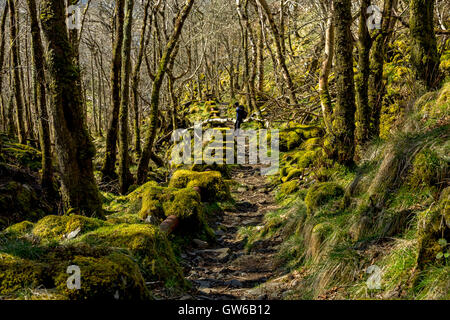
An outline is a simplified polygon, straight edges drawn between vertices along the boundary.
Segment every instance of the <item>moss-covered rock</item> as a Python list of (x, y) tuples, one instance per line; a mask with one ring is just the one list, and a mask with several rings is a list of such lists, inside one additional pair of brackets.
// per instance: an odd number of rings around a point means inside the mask
[(299, 190), (299, 186), (297, 181), (291, 181), (281, 184), (280, 189), (281, 196), (282, 195), (289, 195)]
[(332, 200), (340, 198), (344, 195), (344, 189), (336, 183), (332, 182), (325, 182), (316, 184), (310, 187), (306, 196), (305, 201), (309, 214), (312, 214), (314, 210)]
[(86, 243), (95, 246), (111, 247), (128, 249), (137, 258), (146, 279), (153, 279), (165, 281), (174, 281), (178, 283), (184, 283), (181, 270), (176, 260), (170, 243), (164, 233), (160, 232), (159, 227), (147, 224), (121, 224), (117, 225), (101, 227), (82, 236), (78, 241)]
[[(444, 253), (447, 251), (446, 244), (450, 242), (450, 187), (448, 187), (441, 192), (439, 203), (433, 207), (426, 210), (419, 215), (418, 233), (419, 245), (419, 250), (417, 262), (419, 268), (423, 268), (426, 264), (435, 263), (438, 261), (438, 255), (440, 252)], [(444, 245), (440, 243), (444, 240)]]
[(298, 168), (306, 168), (313, 164), (315, 158), (317, 154), (318, 150), (313, 150), (315, 151), (310, 150), (312, 151), (300, 151), (294, 154), (294, 160), (293, 160), (296, 164)]
[(49, 209), (46, 203), (42, 202), (35, 188), (30, 185), (21, 183), (16, 181), (11, 180), (3, 184), (0, 184), (0, 230), (11, 224), (25, 220), (35, 221), (44, 216)]
[(199, 172), (184, 170), (178, 170), (173, 174), (168, 187), (177, 188), (200, 188), (201, 196), (201, 200), (205, 202), (220, 201), (225, 201), (231, 199), (229, 187), (224, 180), (219, 172), (215, 171)]
[(218, 164), (214, 163), (209, 165), (207, 164), (196, 164), (192, 165), (191, 170), (194, 171), (202, 172), (209, 171), (215, 171), (220, 172), (225, 179), (230, 179), (231, 177), (231, 173), (228, 165), (224, 164)]
[(33, 171), (38, 171), (41, 167), (41, 152), (35, 148), (17, 143), (13, 143), (7, 140), (1, 151), (9, 161), (21, 166), (28, 168)]
[(280, 146), (280, 150), (283, 151), (289, 151), (299, 147), (302, 142), (302, 136), (296, 132), (294, 131), (290, 131), (286, 132), (282, 132), (280, 135), (280, 141), (281, 139)]
[[(126, 254), (113, 253), (107, 256), (98, 258), (81, 256), (76, 256), (69, 261), (65, 261), (56, 267), (55, 271), (60, 271), (54, 277), (55, 286), (60, 293), (72, 300), (98, 299), (119, 300), (132, 300), (134, 299), (141, 300), (150, 298), (150, 294), (145, 285), (145, 282), (138, 266)], [(74, 265), (80, 268), (81, 284), (80, 290), (68, 289), (67, 280), (70, 275), (66, 273), (67, 269), (70, 265)]]
[(194, 234), (203, 230), (203, 229), (207, 229), (207, 225), (204, 214), (203, 206), (201, 202), (200, 195), (194, 188), (187, 188), (181, 189), (161, 187), (150, 187), (143, 196), (142, 201), (142, 207), (139, 216), (145, 220), (151, 216), (154, 222), (155, 219), (161, 223), (165, 218), (172, 215), (178, 217), (180, 225), (176, 232)]
[(321, 138), (317, 137), (315, 137), (307, 140), (302, 143), (301, 148), (308, 151), (312, 151), (321, 146)]
[(0, 296), (6, 296), (11, 294), (18, 290), (25, 288), (33, 288), (44, 284), (45, 274), (45, 265), (9, 254), (5, 253), (0, 253)]
[(414, 159), (413, 164), (413, 168), (411, 173), (410, 178), (412, 185), (416, 187), (423, 186), (435, 186), (441, 182), (444, 181), (448, 173), (449, 164), (443, 159), (434, 151), (428, 148), (418, 153)]
[(76, 236), (96, 229), (109, 224), (107, 222), (97, 219), (73, 214), (73, 215), (58, 216), (54, 215), (50, 215), (45, 217), (36, 223), (32, 230), (32, 234), (38, 237), (42, 240), (61, 240), (68, 237), (69, 234), (73, 232), (77, 232)]
[(301, 177), (303, 175), (304, 171), (303, 169), (291, 169), (288, 174), (284, 180), (286, 182), (291, 181), (293, 179)]
[(13, 225), (5, 229), (0, 235), (19, 237), (28, 233), (33, 229), (34, 225), (34, 223), (27, 221), (23, 221), (21, 222)]

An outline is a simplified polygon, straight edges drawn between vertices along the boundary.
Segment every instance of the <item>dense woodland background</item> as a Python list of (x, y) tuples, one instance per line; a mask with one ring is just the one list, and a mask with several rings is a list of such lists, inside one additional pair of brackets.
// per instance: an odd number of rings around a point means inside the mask
[[(205, 261), (205, 268), (223, 290), (208, 291), (208, 297), (261, 298), (378, 298), (449, 299), (450, 282), (449, 160), (450, 38), (449, 1), (399, 0), (368, 1), (332, 0), (165, 0), (68, 0), (0, 0), (0, 230), (0, 298), (86, 299), (102, 297), (128, 299), (200, 297), (198, 283), (207, 276), (193, 266), (199, 262), (184, 252), (208, 246), (221, 253), (236, 272), (247, 270), (225, 249), (273, 263), (259, 280), (244, 278), (237, 289), (218, 278), (217, 266)], [(280, 171), (266, 180), (254, 167), (218, 165), (171, 166), (169, 162), (173, 148), (172, 133), (179, 128), (191, 128), (196, 120), (229, 135), (237, 101), (250, 111), (244, 129), (280, 129)], [(84, 285), (80, 291), (65, 288), (66, 269), (69, 264), (83, 265)], [(382, 271), (382, 287), (375, 289), (366, 285), (369, 265), (377, 265)], [(230, 212), (244, 214), (255, 211), (259, 215), (247, 225), (240, 214), (232, 227), (219, 227)], [(66, 13), (67, 7), (79, 5), (80, 28), (68, 29), (67, 19), (75, 19), (77, 12)], [(368, 28), (375, 16), (367, 10), (373, 4), (381, 9), (379, 28)], [(271, 247), (277, 255), (261, 251), (263, 246)]]

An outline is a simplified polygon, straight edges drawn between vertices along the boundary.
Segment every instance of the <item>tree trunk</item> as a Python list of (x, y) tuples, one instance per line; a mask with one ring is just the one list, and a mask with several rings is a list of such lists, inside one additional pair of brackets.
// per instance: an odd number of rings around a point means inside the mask
[(129, 168), (128, 139), (128, 107), (130, 95), (130, 84), (131, 60), (131, 32), (133, 20), (132, 13), (133, 15), (134, 0), (127, 0), (125, 10), (124, 33), (123, 37), (122, 54), (121, 86), (121, 98), (119, 118), (119, 186), (121, 194), (126, 194), (130, 185), (132, 184)]
[(360, 146), (366, 143), (370, 138), (370, 130), (371, 110), (369, 105), (368, 92), (368, 85), (370, 73), (370, 51), (372, 43), (370, 34), (367, 25), (367, 21), (369, 17), (367, 13), (367, 8), (370, 6), (371, 0), (362, 0), (359, 25), (358, 54), (358, 72), (355, 80), (356, 84), (357, 117), (356, 136), (356, 143)]
[(327, 13), (328, 15), (326, 26), (325, 43), (324, 56), (320, 73), (319, 80), (319, 92), (322, 112), (324, 120), (325, 127), (328, 135), (333, 135), (332, 122), (332, 103), (329, 91), (328, 80), (333, 61), (334, 51), (334, 30), (333, 15), (334, 15), (332, 2)]
[(186, 0), (186, 3), (176, 19), (173, 32), (164, 50), (153, 84), (151, 99), (149, 126), (147, 133), (146, 142), (138, 167), (137, 180), (138, 183), (144, 183), (146, 179), (147, 175), (149, 162), (152, 155), (153, 144), (156, 136), (159, 99), (160, 90), (165, 76), (167, 66), (170, 60), (173, 51), (176, 45), (181, 33), (183, 25), (193, 5), (194, 0)]
[(40, 19), (48, 50), (47, 55), (48, 76), (51, 99), (51, 110), (55, 135), (55, 147), (58, 158), (62, 183), (62, 192), (65, 208), (88, 216), (103, 217), (102, 205), (93, 172), (92, 158), (95, 154), (95, 148), (89, 136), (82, 108), (83, 101), (80, 84), (80, 72), (73, 60), (73, 54), (67, 32), (64, 2), (59, 0), (42, 0)]
[(371, 129), (370, 136), (375, 137), (379, 136), (379, 128), (381, 108), (385, 90), (385, 87), (383, 81), (383, 73), (385, 52), (385, 48), (387, 44), (387, 40), (391, 29), (392, 15), (392, 9), (398, 0), (385, 0), (384, 4), (382, 25), (380, 30), (377, 30), (372, 33), (372, 47), (370, 55), (370, 70), (368, 96), (369, 106), (371, 113)]
[(147, 24), (151, 26), (153, 21), (147, 23), (148, 17), (148, 12), (150, 4), (150, 0), (147, 0), (144, 9), (144, 18), (140, 38), (140, 43), (138, 55), (133, 71), (132, 76), (132, 85), (131, 83), (132, 91), (133, 102), (134, 112), (134, 136), (135, 138), (134, 149), (137, 160), (140, 156), (142, 151), (141, 149), (140, 134), (139, 107), (139, 102), (138, 91), (140, 79), (140, 71), (142, 63), (145, 48), (146, 48), (150, 39), (150, 35), (147, 39), (145, 37)]
[(121, 55), (122, 51), (123, 37), (124, 13), (124, 6), (125, 0), (116, 0), (115, 17), (115, 33), (113, 49), (113, 57), (111, 67), (111, 101), (112, 113), (107, 135), (105, 157), (102, 169), (102, 181), (108, 181), (114, 179), (117, 177), (115, 170), (117, 143), (120, 103), (121, 103), (120, 96), (120, 91), (121, 87), (120, 76), (122, 65)]
[(14, 91), (16, 106), (17, 127), (18, 127), (19, 142), (26, 145), (27, 139), (24, 117), (24, 104), (22, 99), (21, 84), (21, 80), (19, 62), (19, 58), (18, 37), (16, 15), (15, 0), (8, 0), (10, 17), (10, 48), (12, 57), (11, 64), (13, 69), (14, 85)]
[(410, 0), (410, 31), (412, 39), (411, 52), (411, 61), (415, 74), (416, 79), (421, 80), (426, 86), (429, 89), (435, 88), (439, 83), (439, 69), (440, 59), (437, 50), (437, 44), (435, 34), (433, 21), (434, 17), (434, 0)]
[(258, 80), (257, 85), (257, 91), (261, 94), (264, 90), (264, 37), (263, 20), (262, 22), (260, 18), (259, 20), (258, 37), (258, 59), (257, 76)]
[(335, 45), (336, 67), (335, 66), (337, 99), (333, 117), (333, 141), (325, 146), (331, 149), (331, 156), (342, 164), (349, 165), (353, 163), (354, 149), (355, 109), (356, 111), (355, 100), (353, 62), (353, 41), (350, 28), (352, 23), (351, 6), (351, 0), (334, 0)]
[[(5, 52), (5, 41), (6, 43), (5, 35), (6, 19), (8, 14), (8, 10), (9, 8), (8, 3), (6, 3), (5, 8), (2, 15), (0, 26), (0, 71), (3, 67)], [(3, 130), (7, 131), (7, 108), (3, 99), (2, 91), (3, 73), (4, 72), (0, 72), (0, 93), (2, 116), (2, 122)]]
[(39, 137), (40, 145), (42, 153), (42, 186), (48, 197), (54, 197), (56, 194), (53, 184), (53, 169), (51, 147), (50, 132), (48, 115), (46, 102), (45, 73), (44, 49), (42, 43), (40, 29), (38, 20), (35, 0), (27, 0), (31, 24), (31, 32), (32, 36), (31, 40), (32, 44), (32, 50), (34, 69), (34, 84), (36, 96), (36, 105), (38, 113)]

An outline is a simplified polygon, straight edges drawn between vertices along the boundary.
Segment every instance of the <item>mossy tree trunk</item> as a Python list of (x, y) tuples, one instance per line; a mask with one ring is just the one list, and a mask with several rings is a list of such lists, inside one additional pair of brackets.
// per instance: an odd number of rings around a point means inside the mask
[(123, 39), (124, 11), (125, 0), (116, 0), (115, 15), (115, 32), (111, 68), (111, 106), (112, 112), (106, 139), (106, 146), (105, 157), (102, 168), (102, 181), (108, 181), (116, 178), (115, 166), (117, 157), (117, 142), (119, 118), (120, 104), (121, 103), (120, 96), (121, 85), (120, 76), (122, 65), (122, 60), (121, 55), (122, 51)]
[[(6, 38), (5, 40), (6, 32), (5, 34), (6, 24), (6, 20), (8, 13), (8, 11), (9, 7), (7, 2), (3, 11), (3, 12), (0, 24), (0, 71), (3, 67), (5, 52), (5, 46)], [(2, 122), (3, 130), (7, 131), (7, 108), (3, 99), (3, 96), (1, 92), (2, 85), (3, 79), (3, 74), (4, 73), (0, 72), (0, 98), (2, 117)]]
[(434, 0), (410, 0), (410, 31), (412, 39), (411, 52), (411, 63), (415, 73), (416, 79), (423, 81), (428, 89), (435, 88), (439, 82), (439, 67), (440, 61), (438, 53), (433, 21), (434, 19)]
[(134, 149), (137, 160), (140, 156), (142, 151), (140, 139), (141, 139), (140, 131), (139, 110), (139, 103), (138, 90), (140, 79), (140, 71), (143, 59), (144, 51), (148, 44), (150, 39), (150, 36), (146, 38), (145, 35), (146, 35), (147, 25), (151, 26), (152, 24), (151, 16), (148, 23), (148, 13), (151, 0), (147, 0), (144, 9), (144, 18), (140, 36), (140, 42), (138, 55), (135, 63), (132, 75), (132, 85), (131, 83), (133, 101), (134, 113), (134, 140), (135, 138)]
[(370, 70), (368, 96), (369, 107), (371, 111), (371, 116), (370, 137), (378, 137), (379, 135), (380, 117), (382, 104), (385, 91), (385, 86), (383, 80), (383, 74), (385, 54), (385, 48), (387, 44), (391, 30), (395, 21), (393, 18), (393, 8), (396, 6), (397, 0), (384, 0), (383, 14), (381, 28), (373, 31), (371, 36), (372, 42), (372, 46), (370, 54)]
[(258, 19), (259, 23), (258, 24), (258, 51), (257, 80), (258, 78), (257, 87), (257, 91), (261, 94), (264, 90), (264, 36), (263, 21), (260, 19)]
[(330, 156), (342, 164), (349, 165), (353, 163), (354, 150), (355, 112), (356, 108), (355, 101), (354, 76), (353, 67), (353, 41), (350, 28), (352, 23), (351, 4), (351, 0), (334, 0), (335, 52), (336, 62), (335, 66), (336, 82), (336, 95), (337, 97), (333, 115), (333, 141), (326, 146), (330, 152)]
[(50, 132), (46, 100), (46, 91), (44, 51), (41, 38), (41, 32), (37, 16), (36, 4), (36, 0), (27, 0), (28, 9), (31, 23), (32, 45), (32, 52), (34, 68), (34, 83), (36, 98), (36, 105), (38, 113), (39, 137), (40, 145), (42, 153), (42, 187), (49, 197), (54, 197), (56, 193), (53, 184), (53, 168), (51, 146)]
[(148, 171), (149, 162), (152, 156), (153, 150), (153, 146), (157, 130), (158, 111), (160, 90), (166, 73), (166, 69), (179, 38), (185, 21), (186, 20), (195, 0), (186, 0), (184, 7), (178, 15), (176, 19), (173, 32), (163, 52), (155, 78), (153, 82), (151, 100), (149, 125), (145, 144), (138, 167), (137, 178), (137, 183), (144, 183), (146, 179)]
[(328, 135), (333, 135), (332, 122), (332, 104), (331, 97), (329, 91), (329, 82), (328, 80), (332, 65), (333, 61), (334, 51), (334, 25), (333, 18), (334, 12), (333, 3), (332, 0), (327, 9), (328, 18), (326, 25), (325, 42), (324, 55), (322, 65), (319, 78), (319, 92), (323, 117), (326, 130)]
[(80, 72), (78, 66), (73, 60), (73, 54), (67, 31), (65, 15), (65, 6), (63, 1), (59, 0), (41, 0), (40, 20), (47, 47), (47, 59), (48, 77), (51, 99), (51, 113), (53, 120), (53, 127), (55, 135), (55, 148), (59, 163), (62, 186), (61, 190), (65, 208), (88, 216), (103, 217), (102, 205), (93, 172), (92, 158), (95, 154), (95, 148), (89, 136), (83, 111), (83, 102), (80, 84)]
[(131, 35), (133, 20), (133, 14), (134, 0), (126, 0), (125, 11), (124, 29), (122, 51), (121, 89), (121, 97), (119, 119), (119, 186), (121, 194), (126, 194), (130, 185), (132, 184), (132, 178), (129, 169), (129, 162), (130, 162), (128, 150), (128, 119), (129, 111), (130, 89), (131, 57)]
[(370, 138), (370, 132), (371, 110), (369, 105), (368, 90), (368, 85), (370, 74), (370, 51), (372, 43), (371, 37), (367, 25), (368, 17), (367, 10), (371, 3), (371, 0), (362, 0), (360, 8), (359, 32), (358, 47), (358, 72), (355, 78), (356, 87), (357, 115), (356, 140), (357, 144), (360, 146), (366, 143)]
[(13, 87), (16, 105), (16, 111), (17, 125), (19, 138), (19, 142), (26, 145), (27, 139), (24, 116), (24, 106), (21, 87), (21, 81), (19, 60), (18, 34), (17, 30), (16, 9), (14, 0), (8, 0), (10, 20), (10, 41), (11, 61), (11, 65), (13, 70), (14, 88)]

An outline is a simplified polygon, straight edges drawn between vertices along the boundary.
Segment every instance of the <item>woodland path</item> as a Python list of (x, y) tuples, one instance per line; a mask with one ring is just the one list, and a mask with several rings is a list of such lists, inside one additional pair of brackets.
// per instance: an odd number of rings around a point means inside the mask
[(256, 166), (244, 166), (232, 169), (232, 178), (242, 185), (232, 192), (233, 198), (237, 201), (234, 210), (226, 210), (212, 228), (216, 231), (217, 241), (215, 245), (210, 247), (203, 247), (194, 244), (192, 248), (188, 248), (182, 255), (184, 267), (188, 270), (186, 278), (192, 282), (195, 287), (191, 295), (183, 298), (215, 300), (226, 299), (265, 299), (264, 294), (259, 294), (251, 290), (256, 286), (264, 283), (275, 275), (275, 269), (273, 262), (277, 249), (278, 244), (275, 240), (260, 241), (255, 244), (249, 253), (245, 248), (245, 239), (241, 239), (238, 234), (239, 227), (248, 226), (262, 226), (264, 215), (268, 212), (276, 209), (277, 205), (265, 177), (260, 175), (260, 168)]
[[(236, 203), (235, 208), (225, 211), (211, 227), (215, 230), (217, 241), (214, 246), (208, 247), (194, 244), (192, 248), (186, 249), (182, 256), (187, 279), (192, 282), (194, 287), (190, 295), (185, 295), (182, 299), (218, 300), (225, 299), (265, 299), (266, 295), (262, 292), (251, 290), (257, 286), (264, 283), (275, 276), (274, 256), (277, 252), (277, 248), (280, 243), (275, 240), (259, 241), (253, 245), (250, 253), (245, 247), (245, 238), (239, 236), (238, 232), (241, 227), (250, 226), (263, 227), (263, 220), (266, 213), (277, 209), (275, 198), (266, 178), (260, 174), (260, 165), (233, 167), (231, 171), (231, 177), (240, 186), (232, 189), (232, 195)], [(228, 126), (234, 129), (234, 123), (229, 122)], [(222, 117), (224, 113), (223, 106), (220, 111)]]

